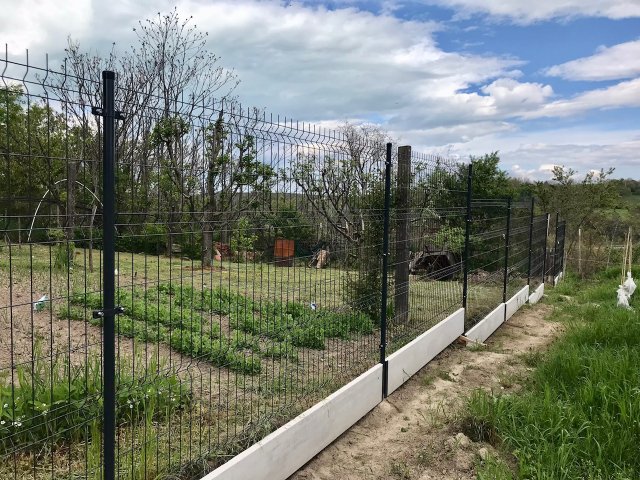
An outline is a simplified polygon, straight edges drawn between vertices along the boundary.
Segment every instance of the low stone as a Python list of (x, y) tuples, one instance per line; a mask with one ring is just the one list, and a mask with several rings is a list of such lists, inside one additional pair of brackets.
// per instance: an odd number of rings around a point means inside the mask
[(457, 434), (456, 433), (455, 438), (457, 442), (461, 447), (465, 448), (471, 444), (471, 440), (463, 433), (461, 432)]
[(484, 462), (485, 461), (486, 461), (489, 455), (489, 452), (487, 448), (485, 447), (481, 447), (477, 452), (478, 457)]

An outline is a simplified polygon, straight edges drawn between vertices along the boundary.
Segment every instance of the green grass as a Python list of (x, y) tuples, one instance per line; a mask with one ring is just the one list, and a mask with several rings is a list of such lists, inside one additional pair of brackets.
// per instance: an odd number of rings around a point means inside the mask
[[(325, 349), (325, 338), (349, 339), (352, 334), (368, 335), (374, 332), (373, 324), (368, 316), (360, 312), (336, 311), (325, 309), (312, 310), (302, 303), (273, 301), (257, 302), (243, 295), (220, 288), (201, 291), (188, 286), (169, 284), (160, 284), (151, 288), (129, 287), (117, 290), (117, 303), (125, 309), (125, 313), (116, 317), (116, 330), (119, 335), (147, 342), (164, 342), (175, 350), (186, 355), (207, 360), (218, 366), (227, 367), (236, 372), (253, 375), (261, 372), (260, 354), (267, 358), (293, 358), (297, 348)], [(101, 319), (93, 319), (89, 310), (101, 308), (102, 300), (98, 293), (76, 293), (71, 296), (68, 304), (59, 309), (58, 317), (76, 320), (87, 320), (96, 325), (101, 325)], [(206, 319), (206, 314), (227, 314), (233, 331), (229, 337), (222, 334), (220, 325)], [(270, 340), (270, 344), (263, 352), (260, 346), (260, 339)]]
[[(637, 453), (640, 440), (640, 318), (637, 312), (617, 308), (615, 290), (618, 283), (610, 272), (606, 272), (593, 281), (581, 283), (570, 277), (565, 284), (561, 283), (550, 296), (571, 295), (575, 301), (556, 304), (568, 325), (566, 334), (543, 356), (528, 355), (524, 360), (536, 368), (526, 388), (517, 395), (493, 395), (479, 390), (469, 400), (469, 416), (465, 422), (467, 433), (475, 439), (486, 441), (512, 452), (518, 459), (516, 478), (559, 479), (627, 479), (640, 478), (640, 457)], [(512, 478), (508, 476), (490, 476), (488, 469), (496, 466), (480, 466), (479, 478)]]
[[(12, 386), (0, 380), (0, 453), (10, 452), (17, 445), (28, 448), (41, 448), (42, 442), (47, 441), (50, 445), (89, 440), (93, 423), (100, 423), (103, 414), (102, 401), (102, 377), (99, 354), (91, 354), (85, 364), (75, 365), (71, 363), (68, 354), (59, 354), (49, 358), (37, 353), (32, 366), (19, 366), (16, 371), (16, 380)], [(175, 374), (166, 371), (162, 375), (136, 376), (131, 374), (131, 365), (122, 360), (117, 376), (118, 388), (116, 402), (117, 425), (134, 424), (146, 419), (160, 420), (189, 405), (191, 399), (189, 386), (182, 383)], [(153, 372), (161, 367), (152, 359), (148, 367)]]

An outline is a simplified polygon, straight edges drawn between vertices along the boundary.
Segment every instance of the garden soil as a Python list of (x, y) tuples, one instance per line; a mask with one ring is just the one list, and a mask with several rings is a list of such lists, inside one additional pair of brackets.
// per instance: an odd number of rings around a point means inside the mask
[(548, 319), (554, 308), (543, 303), (532, 307), (527, 306), (517, 313), (494, 334), (483, 348), (471, 348), (455, 344), (444, 351), (417, 374), (289, 479), (294, 480), (362, 480), (398, 479), (405, 480), (476, 479), (475, 470), (482, 456), (495, 453), (490, 445), (472, 441), (463, 435), (464, 401), (477, 388), (495, 392), (515, 393), (530, 370), (523, 361), (527, 353), (544, 351), (561, 331), (561, 324)]

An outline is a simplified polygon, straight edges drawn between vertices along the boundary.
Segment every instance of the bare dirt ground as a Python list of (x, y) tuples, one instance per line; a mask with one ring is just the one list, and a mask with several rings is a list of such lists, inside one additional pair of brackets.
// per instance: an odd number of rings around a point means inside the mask
[(561, 324), (547, 320), (554, 307), (542, 304), (520, 310), (487, 341), (487, 346), (481, 349), (456, 346), (449, 347), (398, 390), (295, 474), (288, 480), (361, 480), (400, 479), (405, 480), (474, 479), (476, 466), (485, 452), (492, 453), (491, 445), (471, 441), (460, 432), (465, 398), (477, 388), (495, 391), (516, 392), (529, 370), (523, 361), (523, 355), (545, 349), (557, 336), (561, 330)]

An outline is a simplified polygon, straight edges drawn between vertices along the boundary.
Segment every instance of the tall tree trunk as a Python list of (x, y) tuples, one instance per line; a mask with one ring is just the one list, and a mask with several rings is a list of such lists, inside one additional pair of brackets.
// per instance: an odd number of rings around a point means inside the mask
[(202, 252), (202, 268), (211, 267), (213, 263), (213, 237), (214, 219), (216, 208), (216, 197), (215, 186), (217, 159), (222, 154), (224, 134), (223, 129), (223, 112), (221, 110), (215, 123), (214, 128), (210, 156), (208, 164), (205, 200), (203, 203), (203, 219)]

